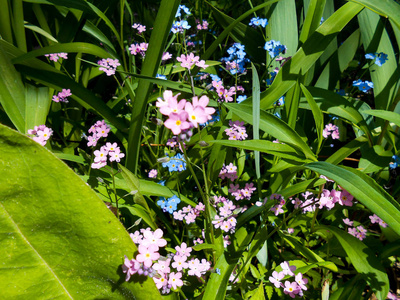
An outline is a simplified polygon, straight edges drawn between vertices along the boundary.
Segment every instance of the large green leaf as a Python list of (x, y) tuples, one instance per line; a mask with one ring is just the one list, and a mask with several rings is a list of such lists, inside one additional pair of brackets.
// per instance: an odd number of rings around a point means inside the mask
[(26, 120), (25, 125), (25, 133), (28, 129), (32, 129), (36, 126), (40, 125), (45, 124), (47, 116), (51, 103), (51, 98), (49, 94), (49, 88), (45, 87), (37, 87), (27, 84), (25, 86), (26, 107), (25, 116)]
[(346, 167), (341, 167), (325, 162), (315, 162), (305, 165), (305, 167), (326, 176), (334, 181), (354, 196), (357, 200), (363, 204), (382, 219), (398, 234), (400, 234), (400, 204), (370, 177), (359, 171)]
[(289, 61), (283, 65), (276, 77), (270, 88), (261, 94), (261, 108), (265, 109), (269, 107), (290, 89), (297, 81), (300, 76), (308, 71), (322, 54), (329, 45), (330, 43), (351, 19), (361, 11), (363, 7), (354, 3), (347, 3), (340, 8), (315, 31), (307, 40), (303, 45)]
[(378, 299), (385, 299), (389, 291), (389, 280), (384, 268), (375, 255), (375, 253), (362, 242), (346, 232), (332, 226), (319, 226), (316, 230), (326, 230), (334, 234), (345, 251), (356, 270), (363, 275), (366, 281), (368, 282)]
[(400, 114), (394, 112), (382, 110), (364, 110), (363, 113), (364, 113), (375, 116), (382, 119), (386, 120), (395, 124), (398, 126), (400, 126)]
[(124, 254), (131, 258), (137, 249), (127, 233), (114, 215), (89, 187), (67, 166), (46, 149), (30, 139), (0, 124), (0, 175), (2, 179), (0, 186), (0, 215), (1, 229), (0, 248), (3, 255), (0, 276), (0, 287), (3, 299), (47, 299), (51, 298), (68, 299), (162, 299), (152, 280), (125, 283), (124, 275), (120, 269)]

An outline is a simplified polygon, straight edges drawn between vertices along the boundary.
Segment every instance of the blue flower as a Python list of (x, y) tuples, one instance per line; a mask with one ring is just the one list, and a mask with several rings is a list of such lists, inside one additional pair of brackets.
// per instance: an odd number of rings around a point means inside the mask
[(256, 27), (258, 26), (262, 26), (264, 29), (268, 23), (267, 19), (263, 19), (258, 17), (253, 17), (250, 21), (249, 25)]
[(247, 99), (247, 96), (245, 95), (241, 95), (237, 97), (237, 103), (241, 103), (243, 101)]
[(214, 81), (221, 81), (221, 79), (218, 75), (214, 74), (210, 74), (211, 79)]
[(367, 59), (371, 59), (371, 60), (375, 59), (375, 64), (379, 66), (382, 66), (388, 59), (388, 55), (382, 52), (378, 53), (369, 53), (365, 55), (366, 60)]
[(242, 73), (246, 72), (245, 71), (245, 63), (249, 61), (249, 59), (245, 58), (246, 54), (245, 50), (245, 46), (239, 43), (235, 43), (226, 51), (229, 55), (229, 57), (225, 57), (221, 59), (221, 61), (226, 62), (228, 67), (228, 65), (234, 65), (234, 67), (228, 68), (231, 74)]
[(167, 203), (166, 199), (163, 197), (158, 198), (161, 199), (157, 201), (157, 205), (161, 207), (163, 209), (166, 207)]
[(281, 118), (281, 116), (277, 111), (274, 115), (279, 118)]
[(266, 41), (264, 48), (265, 50), (269, 52), (270, 56), (273, 58), (277, 56), (281, 53), (284, 53), (286, 50), (286, 46), (282, 45), (279, 41), (271, 40), (267, 42)]
[(393, 155), (392, 158), (394, 161), (395, 162), (390, 162), (389, 167), (391, 168), (389, 169), (394, 169), (398, 167), (400, 164), (400, 157), (396, 155)]
[(160, 79), (167, 80), (167, 77), (165, 75), (157, 74), (156, 73), (156, 78)]
[(179, 5), (177, 12), (175, 16), (175, 18), (180, 17), (181, 17), (181, 10), (183, 10), (187, 15), (191, 15), (189, 8), (184, 5)]
[(364, 92), (365, 93), (369, 91), (370, 89), (374, 87), (373, 83), (369, 81), (364, 81), (364, 82), (359, 79), (355, 81), (353, 81), (353, 86), (359, 87), (358, 88), (359, 90)]
[(284, 99), (286, 98), (283, 96), (279, 98), (278, 101), (275, 102), (275, 105), (280, 106), (284, 105), (285, 103)]
[(215, 270), (218, 275), (221, 275), (221, 270), (218, 268), (215, 269)]
[(165, 186), (165, 180), (161, 181), (160, 181), (157, 183), (163, 186)]
[(269, 72), (270, 77), (271, 76), (270, 78), (266, 80), (267, 85), (271, 85), (277, 74), (274, 70), (273, 72)]

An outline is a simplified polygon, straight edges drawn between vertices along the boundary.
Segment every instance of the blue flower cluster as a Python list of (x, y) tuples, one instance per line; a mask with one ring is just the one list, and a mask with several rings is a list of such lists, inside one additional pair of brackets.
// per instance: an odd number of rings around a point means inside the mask
[(189, 8), (184, 5), (179, 5), (175, 18), (178, 18), (179, 16), (179, 20), (173, 22), (171, 30), (171, 32), (175, 33), (182, 32), (186, 29), (190, 29), (191, 27), (186, 20), (181, 20), (182, 16), (182, 11), (187, 15), (185, 16), (191, 15)]
[(271, 78), (267, 79), (266, 80), (267, 85), (271, 85), (277, 74), (277, 72), (273, 71), (274, 72), (269, 72), (270, 77)]
[(227, 65), (231, 65), (231, 63), (234, 63), (235, 67), (229, 68), (231, 74), (242, 73), (246, 72), (244, 67), (245, 63), (251, 61), (247, 58), (245, 58), (246, 54), (245, 50), (245, 46), (239, 43), (235, 43), (226, 51), (229, 55), (229, 57), (225, 57), (220, 60), (227, 63)]
[(236, 100), (238, 102), (236, 103), (240, 103), (247, 99), (247, 96), (245, 95), (241, 95), (239, 96), (238, 96)]
[(373, 83), (369, 81), (364, 81), (364, 82), (359, 79), (355, 81), (353, 81), (353, 86), (359, 87), (358, 88), (359, 90), (364, 92), (365, 93), (369, 91), (370, 89), (374, 87)]
[(173, 157), (168, 160), (168, 162), (163, 162), (162, 165), (163, 167), (167, 167), (169, 168), (169, 172), (178, 171), (182, 171), (186, 170), (186, 161), (183, 155), (179, 153)]
[(366, 60), (367, 59), (371, 59), (374, 60), (375, 58), (375, 64), (379, 66), (382, 66), (388, 59), (388, 55), (382, 52), (378, 53), (369, 53), (365, 55)]
[(179, 5), (179, 6), (176, 13), (175, 18), (181, 17), (182, 16), (181, 12), (183, 9), (183, 12), (187, 15), (191, 15), (189, 8), (184, 5)]
[(251, 19), (249, 25), (252, 26), (256, 27), (261, 26), (264, 28), (265, 28), (267, 24), (268, 26), (268, 22), (267, 19), (259, 18), (260, 17), (255, 17)]
[(265, 50), (269, 52), (270, 56), (273, 58), (277, 56), (281, 53), (284, 53), (286, 50), (286, 46), (281, 44), (280, 41), (271, 40), (267, 42), (266, 41), (264, 48)]
[(161, 210), (162, 208), (164, 212), (169, 212), (170, 214), (174, 214), (172, 213), (177, 210), (177, 205), (182, 201), (175, 195), (174, 194), (171, 198), (165, 199), (165, 197), (160, 197), (160, 199), (161, 200), (157, 201), (157, 205), (161, 207)]
[(392, 158), (394, 161), (395, 162), (391, 162), (389, 165), (390, 169), (394, 169), (400, 166), (400, 157), (396, 155), (393, 155)]

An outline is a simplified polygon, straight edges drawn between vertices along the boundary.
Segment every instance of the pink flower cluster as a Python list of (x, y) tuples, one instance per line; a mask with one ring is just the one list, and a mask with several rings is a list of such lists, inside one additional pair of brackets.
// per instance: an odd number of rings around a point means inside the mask
[(232, 182), (238, 178), (237, 175), (237, 167), (230, 163), (229, 165), (225, 166), (225, 163), (223, 166), (219, 174), (219, 177), (222, 179), (229, 178)]
[(135, 259), (129, 260), (126, 256), (122, 268), (124, 273), (126, 273), (126, 281), (128, 281), (133, 274), (137, 273), (141, 275), (152, 277), (157, 287), (164, 294), (170, 292), (170, 289), (176, 289), (183, 286), (182, 276), (186, 273), (190, 276), (202, 277), (211, 268), (211, 264), (205, 258), (200, 261), (197, 257), (189, 260), (192, 250), (184, 241), (180, 246), (175, 246), (176, 254), (170, 254), (166, 257), (162, 257), (158, 252), (160, 248), (167, 245), (166, 240), (162, 238), (164, 234), (160, 228), (153, 232), (148, 228), (136, 232), (130, 235), (134, 243), (138, 245), (138, 253)]
[(213, 205), (216, 209), (218, 213), (216, 214), (212, 223), (216, 229), (220, 228), (222, 231), (227, 232), (234, 233), (237, 222), (236, 218), (238, 214), (234, 211), (240, 207), (235, 205), (229, 200), (224, 197), (220, 197), (214, 196), (214, 205)]
[(305, 199), (304, 202), (300, 200), (300, 199), (296, 197), (295, 199), (291, 201), (294, 206), (295, 209), (301, 208), (303, 209), (303, 213), (311, 212), (315, 211), (316, 207), (315, 204), (318, 200), (319, 199), (315, 199), (313, 194), (310, 192), (307, 191), (301, 194), (304, 198)]
[(192, 98), (192, 103), (188, 102), (184, 98), (178, 102), (177, 99), (180, 93), (174, 96), (171, 90), (166, 90), (163, 94), (164, 101), (162, 98), (158, 98), (156, 105), (162, 114), (169, 117), (164, 123), (165, 127), (172, 130), (173, 134), (177, 135), (184, 131), (194, 127), (198, 128), (198, 125), (212, 119), (211, 115), (215, 112), (215, 109), (207, 106), (209, 102), (209, 98), (205, 96), (200, 97), (200, 99), (196, 96)]
[(230, 119), (229, 124), (230, 128), (225, 129), (225, 133), (229, 136), (229, 140), (245, 140), (248, 136), (246, 132), (246, 129), (244, 125), (244, 122), (236, 121), (231, 121)]
[(238, 201), (240, 200), (247, 199), (245, 200), (250, 200), (253, 193), (256, 189), (253, 183), (246, 183), (245, 186), (245, 188), (241, 189), (240, 188), (239, 184), (230, 184), (230, 188), (228, 190), (229, 193), (232, 193), (230, 194), (236, 198), (234, 199)]
[(115, 74), (116, 68), (121, 65), (120, 64), (118, 59), (114, 59), (108, 58), (107, 59), (103, 59), (98, 61), (97, 64), (101, 66), (100, 67), (99, 70), (105, 72), (107, 76), (111, 76)]
[[(296, 270), (296, 266), (290, 266), (288, 260), (280, 264), (282, 271), (280, 272), (274, 271), (270, 277), (269, 276), (269, 281), (274, 284), (276, 288), (283, 288), (283, 292), (293, 298), (297, 296), (302, 297), (303, 295), (303, 291), (307, 290), (306, 284), (308, 283), (308, 279), (303, 277), (302, 273), (299, 273), (296, 275), (292, 272)], [(291, 276), (295, 277), (295, 281), (291, 282), (288, 280), (285, 281), (284, 284), (280, 281), (286, 276)]]
[(90, 133), (92, 133), (92, 136), (88, 136), (88, 141), (87, 146), (91, 147), (91, 146), (95, 147), (97, 144), (98, 140), (102, 137), (107, 137), (109, 132), (111, 128), (106, 124), (104, 120), (100, 121), (98, 121), (93, 125), (92, 125), (88, 131)]
[(283, 196), (279, 194), (273, 194), (270, 196), (270, 200), (274, 200), (272, 199), (278, 200), (278, 204), (269, 209), (275, 214), (276, 217), (279, 214), (284, 213), (284, 211), (282, 207), (286, 204), (286, 202)]
[(332, 139), (339, 139), (339, 128), (337, 126), (330, 123), (326, 125), (324, 130), (323, 131), (323, 137), (326, 138), (330, 135), (332, 136)]
[(195, 222), (196, 218), (200, 215), (201, 212), (205, 210), (205, 206), (203, 203), (199, 202), (193, 209), (193, 207), (189, 205), (185, 207), (184, 207), (180, 210), (173, 212), (173, 218), (182, 222), (184, 218), (185, 220), (187, 225)]
[(197, 26), (196, 26), (198, 30), (207, 30), (208, 28), (209, 23), (205, 20), (204, 20), (200, 23), (199, 21), (195, 22), (197, 23)]
[(68, 101), (67, 97), (71, 96), (72, 94), (70, 90), (71, 89), (62, 89), (62, 91), (57, 94), (59, 95), (54, 95), (52, 98), (53, 101), (56, 102), (63, 102), (68, 103)]
[(356, 227), (350, 228), (348, 228), (348, 233), (359, 239), (361, 242), (366, 236), (367, 230), (361, 225)]
[(381, 226), (385, 228), (389, 225), (385, 222), (375, 214), (371, 215), (373, 216), (369, 216), (370, 219), (372, 224), (377, 223)]
[(43, 146), (47, 143), (47, 141), (51, 136), (53, 134), (53, 130), (49, 128), (44, 125), (38, 125), (40, 126), (35, 126), (34, 129), (29, 129), (28, 132), (29, 135), (33, 135), (32, 139)]
[(141, 43), (131, 44), (129, 48), (130, 53), (135, 56), (139, 54), (143, 57), (144, 57), (146, 52), (148, 48), (148, 43), (143, 42)]
[(233, 102), (234, 98), (233, 97), (236, 93), (236, 89), (235, 87), (231, 87), (228, 89), (225, 88), (222, 81), (217, 81), (213, 80), (212, 83), (212, 84), (218, 95), (220, 103), (221, 102)]
[(319, 200), (319, 207), (320, 209), (324, 207), (325, 207), (329, 210), (333, 208), (334, 207), (336, 203), (338, 203), (343, 206), (352, 206), (354, 197), (351, 194), (344, 190), (340, 191), (333, 189), (331, 191), (324, 189)]
[(46, 57), (49, 57), (50, 60), (56, 62), (61, 58), (64, 59), (68, 59), (68, 53), (65, 53), (61, 52), (61, 53), (45, 54)]
[(94, 155), (95, 155), (94, 161), (91, 166), (94, 169), (99, 169), (107, 165), (107, 157), (109, 157), (110, 162), (117, 161), (115, 162), (120, 162), (120, 159), (124, 157), (125, 153), (121, 153), (121, 151), (119, 147), (118, 148), (117, 143), (110, 144), (112, 143), (108, 142), (98, 150), (94, 151)]
[(181, 62), (181, 67), (186, 68), (189, 70), (191, 69), (193, 65), (195, 65), (200, 68), (205, 69), (209, 66), (207, 65), (206, 65), (204, 60), (200, 60), (200, 56), (196, 56), (192, 53), (191, 53), (187, 55), (182, 54), (180, 57), (177, 57), (177, 61)]
[(132, 26), (133, 29), (137, 29), (139, 34), (140, 34), (146, 31), (146, 26), (142, 25), (138, 23), (134, 23)]

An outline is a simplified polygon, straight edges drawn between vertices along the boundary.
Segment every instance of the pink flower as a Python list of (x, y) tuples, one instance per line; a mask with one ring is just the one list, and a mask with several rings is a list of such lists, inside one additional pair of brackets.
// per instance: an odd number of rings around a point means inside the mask
[(120, 162), (120, 159), (124, 157), (125, 155), (125, 154), (120, 152), (120, 148), (119, 147), (117, 148), (112, 152), (109, 152), (110, 159), (111, 163), (113, 161)]
[(190, 251), (191, 253), (192, 249), (191, 247), (187, 247), (187, 245), (184, 241), (181, 245), (182, 246), (176, 246), (175, 249), (180, 256), (184, 256), (189, 257), (190, 255)]
[(298, 286), (296, 282), (294, 282), (290, 283), (289, 281), (285, 281), (284, 293), (287, 294), (289, 294), (290, 297), (295, 298), (297, 293), (298, 295), (301, 289)]
[(158, 277), (154, 276), (153, 279), (154, 283), (155, 283), (157, 288), (160, 289), (167, 286), (168, 285), (167, 274), (161, 274), (163, 275), (159, 274), (162, 276)]
[(174, 135), (176, 135), (180, 134), (182, 130), (185, 130), (191, 128), (190, 123), (186, 121), (188, 115), (186, 111), (182, 111), (178, 114), (179, 113), (172, 113), (169, 115), (169, 119), (165, 121), (164, 125), (169, 129), (171, 129)]
[(181, 66), (190, 70), (193, 65), (198, 62), (199, 62), (199, 56), (194, 56), (193, 52), (188, 55), (186, 55), (182, 54), (179, 58), (178, 56), (177, 61), (181, 62)]
[(109, 130), (110, 132), (110, 127), (106, 125), (102, 125), (102, 126), (96, 128), (96, 134), (99, 138), (102, 137), (107, 137), (108, 135)]
[(163, 231), (159, 228), (154, 231), (155, 232), (148, 231), (144, 232), (143, 235), (143, 239), (141, 243), (141, 245), (145, 246), (146, 247), (150, 247), (151, 245), (155, 245), (158, 252), (159, 247), (164, 247), (167, 243), (167, 241), (161, 237), (163, 237)]
[(355, 223), (348, 218), (344, 219), (343, 220), (343, 221), (346, 225), (351, 226), (353, 226), (353, 223)]
[(308, 283), (308, 279), (307, 278), (303, 278), (301, 273), (299, 273), (295, 276), (295, 280), (299, 287), (303, 290), (307, 290), (307, 287), (304, 285)]
[(354, 198), (350, 193), (345, 190), (342, 190), (340, 195), (339, 204), (343, 205), (344, 206), (352, 206), (353, 204), (353, 202), (352, 202)]
[(156, 169), (152, 169), (152, 171), (151, 169), (148, 175), (149, 178), (155, 178), (157, 177), (158, 171)]
[(275, 271), (271, 274), (273, 275), (269, 277), (269, 281), (274, 284), (276, 288), (281, 288), (279, 287), (283, 286), (281, 282), (280, 282), (285, 276), (286, 275), (282, 272), (279, 272)]
[(172, 54), (171, 54), (168, 52), (164, 52), (162, 56), (162, 61), (168, 60), (168, 59), (172, 58)]
[(294, 233), (294, 229), (292, 228), (288, 228), (287, 230), (289, 234), (290, 234)]
[(183, 269), (187, 269), (188, 267), (188, 263), (186, 262), (187, 258), (187, 256), (183, 255), (175, 255), (174, 258), (174, 262), (172, 263), (172, 267), (176, 269), (177, 271), (181, 271)]
[(107, 157), (108, 151), (105, 150), (105, 149), (102, 149), (94, 151), (94, 155), (95, 155), (94, 161), (95, 163), (107, 161)]
[(200, 106), (193, 107), (193, 106), (191, 103), (187, 102), (185, 106), (185, 111), (187, 111), (189, 123), (190, 121), (194, 127), (197, 128), (199, 123), (203, 123), (207, 122), (208, 118), (207, 114), (205, 112), (204, 108)]
[(159, 274), (168, 274), (170, 271), (170, 267), (169, 267), (171, 259), (168, 259), (164, 261), (163, 260), (159, 260), (158, 262), (154, 264), (152, 268), (157, 271), (158, 271)]
[(143, 263), (145, 267), (150, 268), (152, 265), (153, 261), (158, 260), (160, 256), (161, 255), (157, 252), (159, 247), (153, 244), (152, 244), (147, 247), (142, 244), (138, 246), (139, 253), (136, 257), (136, 261)]
[(123, 273), (126, 273), (126, 281), (129, 281), (130, 277), (137, 272), (140, 267), (140, 263), (138, 262), (134, 259), (130, 260), (125, 256), (124, 263), (122, 266)]
[(183, 281), (181, 280), (182, 274), (183, 273), (177, 272), (176, 275), (173, 271), (171, 274), (170, 272), (168, 283), (171, 285), (173, 289), (176, 289), (178, 287), (183, 286)]
[(210, 65), (206, 65), (204, 60), (201, 60), (195, 63), (197, 67), (204, 69), (205, 69)]
[(294, 276), (293, 270), (294, 271), (296, 270), (296, 266), (289, 266), (289, 262), (287, 261), (285, 261), (279, 265), (282, 267), (282, 271), (284, 275), (287, 275)]

